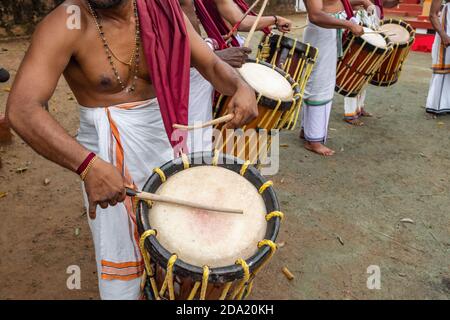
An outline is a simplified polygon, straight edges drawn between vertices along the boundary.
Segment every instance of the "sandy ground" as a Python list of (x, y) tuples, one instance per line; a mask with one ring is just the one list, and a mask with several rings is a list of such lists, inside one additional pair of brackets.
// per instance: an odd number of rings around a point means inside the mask
[[(400, 83), (390, 88), (369, 87), (367, 106), (377, 116), (366, 120), (365, 127), (352, 127), (342, 122), (343, 98), (337, 96), (331, 118), (329, 146), (338, 151), (334, 158), (325, 158), (311, 154), (302, 148), (297, 131), (282, 133), (281, 170), (273, 179), (286, 217), (279, 239), (285, 243), (269, 266), (259, 277), (254, 289), (253, 299), (447, 299), (450, 295), (449, 253), (450, 243), (450, 189), (450, 116), (432, 118), (423, 111), (430, 79), (430, 54), (412, 53), (407, 62)], [(79, 178), (37, 155), (16, 136), (12, 145), (0, 147), (3, 167), (0, 171), (0, 194), (7, 192), (0, 200), (0, 299), (98, 299), (93, 246), (81, 198)], [(50, 112), (72, 135), (76, 134), (78, 119), (77, 105), (65, 81), (61, 80), (50, 104)], [(24, 41), (0, 43), (0, 65), (10, 70), (14, 76), (28, 43)], [(80, 266), (82, 273), (82, 289), (72, 291), (66, 288), (67, 268), (70, 264)], [(381, 290), (367, 289), (367, 268), (373, 264), (381, 269)], [(0, 85), (0, 112), (4, 111), (9, 83)], [(286, 265), (295, 275), (294, 281), (288, 281), (280, 271)], [(304, 18), (296, 16), (296, 25), (302, 25)], [(413, 224), (399, 222), (403, 218), (413, 219)], [(50, 179), (50, 185), (44, 186), (44, 179)]]

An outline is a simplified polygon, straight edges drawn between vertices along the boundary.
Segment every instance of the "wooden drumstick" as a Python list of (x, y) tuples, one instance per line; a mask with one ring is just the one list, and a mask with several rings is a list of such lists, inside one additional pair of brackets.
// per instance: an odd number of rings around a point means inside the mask
[(174, 124), (173, 127), (174, 129), (187, 130), (192, 130), (199, 129), (203, 128), (222, 123), (230, 121), (234, 118), (234, 114), (230, 114), (223, 116), (213, 120), (197, 125), (186, 125)]
[(267, 5), (268, 1), (269, 0), (264, 0), (264, 1), (261, 8), (253, 25), (245, 41), (244, 46), (244, 47), (248, 47), (251, 40), (253, 36), (257, 26)]
[(231, 40), (232, 35), (236, 32), (241, 24), (259, 2), (261, 0), (256, 0), (249, 8), (244, 14), (240, 20), (240, 21), (236, 23), (230, 31), (224, 38), (227, 42), (230, 42)]
[(243, 210), (233, 209), (216, 206), (210, 205), (206, 205), (188, 201), (179, 199), (177, 199), (166, 196), (146, 192), (138, 191), (128, 188), (126, 188), (126, 192), (128, 196), (136, 197), (143, 200), (148, 200), (158, 202), (173, 204), (192, 208), (204, 210), (211, 211), (226, 213), (239, 214), (243, 214)]

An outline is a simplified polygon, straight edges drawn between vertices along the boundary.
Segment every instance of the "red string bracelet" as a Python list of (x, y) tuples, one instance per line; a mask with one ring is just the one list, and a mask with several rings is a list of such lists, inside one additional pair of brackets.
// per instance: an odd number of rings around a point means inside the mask
[(91, 161), (96, 155), (95, 153), (91, 152), (82, 163), (76, 171), (77, 174), (80, 175), (83, 173)]

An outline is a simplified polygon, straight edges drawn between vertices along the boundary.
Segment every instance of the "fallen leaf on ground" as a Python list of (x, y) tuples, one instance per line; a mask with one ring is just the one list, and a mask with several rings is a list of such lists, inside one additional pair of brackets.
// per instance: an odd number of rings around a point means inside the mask
[(45, 178), (43, 182), (44, 185), (46, 186), (50, 184), (51, 180), (49, 178)]
[(22, 173), (28, 170), (28, 167), (20, 167), (22, 168), (18, 168), (16, 169), (16, 173)]
[(6, 197), (8, 194), (8, 192), (0, 192), (0, 199)]
[(415, 223), (412, 219), (408, 218), (404, 218), (399, 221), (405, 223), (409, 223), (413, 224)]

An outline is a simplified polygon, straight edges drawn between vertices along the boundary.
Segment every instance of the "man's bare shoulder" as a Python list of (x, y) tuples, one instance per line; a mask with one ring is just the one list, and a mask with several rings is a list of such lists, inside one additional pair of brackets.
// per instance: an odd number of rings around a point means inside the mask
[(37, 26), (35, 33), (38, 36), (44, 36), (49, 34), (54, 37), (57, 38), (63, 37), (66, 41), (74, 40), (83, 35), (88, 25), (86, 6), (83, 0), (66, 0), (49, 13), (44, 18)]

